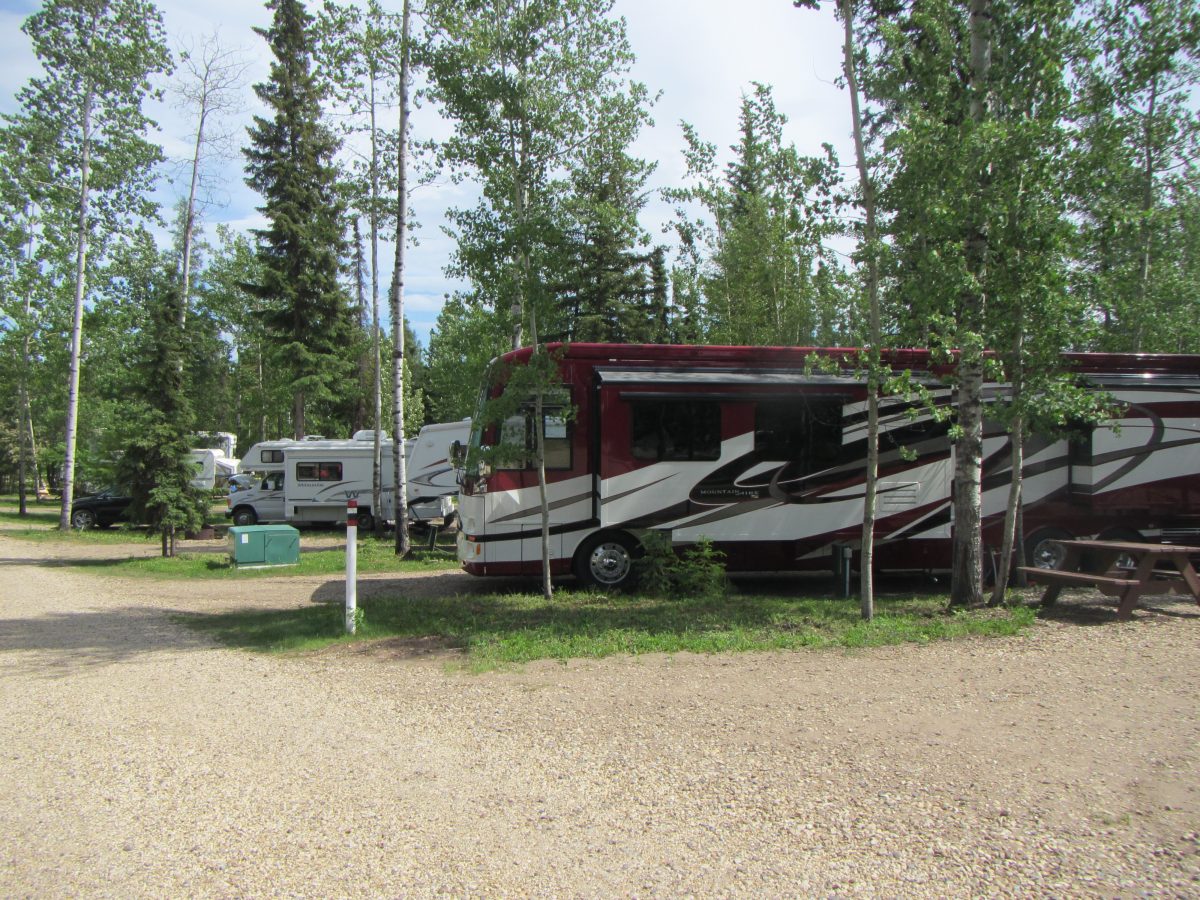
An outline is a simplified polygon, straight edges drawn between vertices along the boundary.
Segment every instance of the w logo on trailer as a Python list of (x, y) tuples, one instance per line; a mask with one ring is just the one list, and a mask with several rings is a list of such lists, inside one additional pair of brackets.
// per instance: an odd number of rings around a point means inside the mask
[(357, 499), (361, 492), (356, 490), (347, 490), (343, 492), (346, 499)]

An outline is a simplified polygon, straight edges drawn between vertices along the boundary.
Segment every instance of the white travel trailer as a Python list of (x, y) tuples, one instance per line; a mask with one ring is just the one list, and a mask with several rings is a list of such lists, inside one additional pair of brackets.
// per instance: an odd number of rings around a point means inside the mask
[[(361, 430), (349, 440), (308, 439), (267, 441), (254, 445), (242, 460), (243, 469), (264, 476), (254, 488), (230, 495), (226, 515), (239, 525), (273, 522), (339, 524), (346, 520), (347, 499), (358, 499), (359, 527), (365, 531), (373, 528), (376, 513), (389, 523), (395, 519), (393, 441), (384, 435), (381, 444), (381, 510), (372, 509), (374, 432)], [(470, 428), (468, 421), (427, 426), (406, 445), (409, 521), (435, 525), (443, 522), (454, 512), (453, 494), (457, 490), (456, 475), (448, 460), (448, 447), (453, 440), (465, 440)]]
[(211, 491), (217, 484), (226, 482), (238, 469), (238, 460), (227, 457), (221, 449), (201, 448), (188, 450), (189, 458), (196, 468), (196, 474), (191, 480), (191, 485), (196, 489)]
[(423, 426), (417, 436), (405, 442), (405, 453), (407, 488), (406, 492), (410, 522), (426, 524), (447, 524), (456, 518), (457, 472), (450, 460), (449, 447), (455, 441), (465, 443), (469, 437), (471, 419), (467, 418), (459, 421)]

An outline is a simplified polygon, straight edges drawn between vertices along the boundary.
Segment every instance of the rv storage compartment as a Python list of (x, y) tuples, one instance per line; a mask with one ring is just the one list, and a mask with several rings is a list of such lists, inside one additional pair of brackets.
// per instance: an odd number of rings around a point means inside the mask
[(237, 526), (229, 528), (230, 556), (235, 565), (242, 567), (254, 567), (299, 564), (299, 532), (293, 526), (278, 524), (273, 525)]

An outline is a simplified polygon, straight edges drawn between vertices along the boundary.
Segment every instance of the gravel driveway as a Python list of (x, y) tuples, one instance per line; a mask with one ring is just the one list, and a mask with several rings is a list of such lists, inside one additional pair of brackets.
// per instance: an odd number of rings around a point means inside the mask
[[(445, 655), (385, 644), (283, 658), (223, 649), (169, 621), (170, 611), (309, 603), (338, 586), (308, 578), (179, 584), (111, 578), (56, 564), (54, 553), (77, 554), (77, 546), (0, 540), (0, 892), (5, 897), (360, 896), (583, 896), (1200, 897), (1200, 618), (1194, 605), (1169, 600), (1125, 623), (1077, 598), (1026, 637), (840, 652), (657, 656), (529, 665), (518, 671), (470, 675), (447, 666)], [(360, 591), (475, 590), (481, 582), (453, 572), (409, 579), (367, 576)]]

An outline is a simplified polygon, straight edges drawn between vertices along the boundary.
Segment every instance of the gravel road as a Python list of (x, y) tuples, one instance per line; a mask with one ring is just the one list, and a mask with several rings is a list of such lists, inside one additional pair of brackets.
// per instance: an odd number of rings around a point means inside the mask
[[(223, 649), (171, 622), (171, 611), (308, 604), (338, 588), (317, 578), (179, 584), (111, 578), (59, 564), (79, 547), (0, 539), (0, 895), (7, 897), (478, 897), (743, 896), (832, 897), (1200, 897), (1200, 616), (1195, 605), (1169, 599), (1119, 624), (1108, 609), (1078, 596), (1025, 637), (855, 651), (618, 658), (473, 675), (447, 665), (446, 654), (386, 643), (284, 658)], [(480, 583), (453, 572), (407, 579), (368, 575), (361, 590), (457, 593)]]

